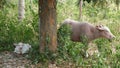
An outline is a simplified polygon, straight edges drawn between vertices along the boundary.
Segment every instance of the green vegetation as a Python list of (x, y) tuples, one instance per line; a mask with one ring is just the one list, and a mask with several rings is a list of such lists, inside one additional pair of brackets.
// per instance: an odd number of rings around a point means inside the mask
[[(1, 8), (0, 9), (0, 51), (4, 51), (6, 50), (13, 51), (13, 43), (21, 42), (28, 43), (32, 45), (32, 48), (29, 54), (28, 59), (30, 59), (34, 62), (33, 63), (43, 62), (45, 67), (48, 61), (54, 60), (57, 66), (63, 67), (63, 68), (70, 65), (74, 68), (76, 67), (80, 67), (101, 68), (110, 68), (108, 67), (115, 68), (119, 68), (120, 66), (120, 22), (120, 12), (117, 8), (115, 4), (116, 3), (110, 2), (112, 1), (108, 2), (108, 6), (102, 7), (98, 7), (100, 6), (92, 5), (95, 3), (90, 3), (84, 2), (82, 12), (82, 20), (80, 21), (87, 21), (93, 24), (101, 24), (106, 25), (110, 28), (111, 32), (117, 37), (111, 42), (109, 42), (105, 39), (98, 39), (93, 42), (97, 45), (100, 52), (100, 56), (98, 56), (94, 55), (88, 58), (84, 58), (82, 57), (82, 53), (81, 51), (84, 46), (83, 44), (70, 41), (70, 36), (69, 38), (70, 33), (68, 28), (70, 27), (68, 26), (61, 27), (61, 29), (58, 29), (58, 51), (54, 54), (50, 53), (46, 48), (46, 54), (40, 54), (39, 51), (39, 33), (38, 24), (39, 26), (38, 19), (38, 4), (36, 0), (32, 0), (32, 2), (28, 1), (26, 1), (26, 5), (25, 12), (26, 10), (25, 18), (22, 22), (18, 22), (18, 17), (17, 19), (18, 14), (18, 10), (17, 1), (11, 0), (11, 2), (8, 0), (5, 1), (9, 1), (9, 5), (3, 4), (5, 5)], [(69, 18), (76, 20), (79, 20), (79, 8), (77, 5), (77, 0), (62, 0), (60, 1), (58, 0), (57, 7), (57, 24), (60, 25), (63, 21), (64, 19)], [(116, 53), (113, 53), (113, 48), (115, 48)]]

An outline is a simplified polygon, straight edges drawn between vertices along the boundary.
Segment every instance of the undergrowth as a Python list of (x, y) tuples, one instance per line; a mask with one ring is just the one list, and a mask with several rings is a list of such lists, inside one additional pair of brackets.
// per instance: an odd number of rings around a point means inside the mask
[[(28, 43), (32, 45), (32, 48), (29, 53), (27, 58), (31, 60), (34, 64), (41, 63), (46, 67), (48, 61), (53, 62), (57, 65), (57, 66), (62, 67), (70, 66), (74, 68), (80, 67), (83, 68), (111, 68), (119, 68), (120, 66), (120, 43), (120, 28), (119, 30), (120, 22), (119, 24), (120, 18), (120, 11), (115, 10), (113, 4), (110, 5), (111, 8), (107, 7), (102, 8), (95, 6), (92, 5), (92, 3), (89, 3), (85, 2), (83, 6), (82, 19), (81, 21), (87, 21), (94, 25), (99, 24), (107, 25), (110, 28), (111, 32), (117, 37), (111, 42), (110, 42), (105, 39), (98, 39), (93, 41), (93, 43), (97, 45), (99, 52), (100, 50), (100, 56), (98, 56), (94, 55), (88, 58), (84, 58), (82, 55), (81, 51), (84, 46), (84, 45), (79, 42), (78, 43), (70, 41), (70, 28), (69, 26), (59, 27), (57, 33), (58, 37), (57, 42), (58, 40), (58, 48), (56, 53), (52, 53), (48, 50), (46, 48), (45, 54), (39, 52), (39, 30), (38, 15), (36, 7), (37, 8), (38, 8), (37, 3), (38, 2), (33, 0), (32, 8), (29, 2), (30, 1), (26, 1), (26, 17), (22, 22), (18, 22), (17, 13), (17, 9), (16, 4), (18, 2), (13, 3), (13, 5), (5, 6), (1, 9), (0, 10), (0, 51), (4, 51), (6, 50), (13, 51), (14, 49), (13, 44), (19, 42)], [(69, 18), (73, 19), (78, 20), (79, 14), (79, 10), (77, 6), (76, 5), (76, 1), (70, 0), (66, 2), (58, 2), (57, 5), (57, 22), (59, 26), (63, 21), (64, 19)], [(113, 47), (111, 46), (114, 46), (115, 50), (116, 53), (113, 53), (112, 49)]]

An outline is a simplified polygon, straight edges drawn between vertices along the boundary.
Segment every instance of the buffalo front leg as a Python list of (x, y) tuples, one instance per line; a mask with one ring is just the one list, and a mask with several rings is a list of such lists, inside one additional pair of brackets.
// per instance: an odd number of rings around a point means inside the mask
[(88, 50), (88, 40), (86, 36), (80, 36), (80, 39), (83, 44), (82, 48), (81, 53), (83, 57), (88, 57), (87, 48)]

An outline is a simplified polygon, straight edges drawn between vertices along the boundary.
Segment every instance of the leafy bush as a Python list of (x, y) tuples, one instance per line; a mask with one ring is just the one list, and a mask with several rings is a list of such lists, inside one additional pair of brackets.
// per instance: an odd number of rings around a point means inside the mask
[(5, 8), (1, 10), (0, 13), (0, 20), (1, 18), (0, 23), (0, 33), (1, 31), (0, 36), (0, 44), (1, 48), (0, 46), (0, 51), (3, 50), (13, 50), (13, 43), (23, 42), (26, 43), (35, 44), (33, 43), (38, 43), (38, 37), (39, 39), (38, 34), (38, 15), (37, 17), (35, 13), (33, 16), (34, 16), (33, 19), (34, 20), (32, 20), (28, 18), (29, 19), (25, 19), (21, 22), (18, 22), (18, 20), (15, 14), (13, 16), (9, 15), (12, 13), (8, 11), (10, 9), (5, 9)]
[(66, 24), (62, 24), (58, 30), (57, 32), (58, 38), (58, 50), (59, 54), (63, 59), (67, 60), (69, 56), (70, 57), (74, 59), (71, 61), (77, 61), (76, 58), (77, 56), (82, 57), (81, 54), (82, 48), (83, 50), (84, 45), (79, 43), (73, 42), (70, 40), (71, 32), (71, 27), (70, 26)]
[[(46, 52), (45, 54), (39, 53), (39, 39), (38, 35), (39, 31), (38, 26), (38, 5), (37, 0), (33, 0), (30, 4), (30, 1), (26, 1), (26, 9), (25, 7), (26, 15), (25, 13), (26, 18), (21, 22), (18, 22), (17, 15), (17, 1), (13, 0), (10, 0), (12, 4), (7, 5), (4, 5), (4, 8), (0, 9), (0, 51), (8, 50), (13, 51), (13, 43), (21, 42), (26, 43), (28, 43), (32, 45), (32, 49), (31, 49), (29, 54), (28, 55), (28, 59), (31, 59), (35, 64), (39, 62), (43, 62), (50, 61), (54, 60), (55, 62), (59, 62), (55, 64), (62, 64), (62, 66), (66, 65), (65, 62), (70, 63), (71, 63), (76, 66), (74, 67), (78, 67), (85, 68), (83, 67), (102, 68), (110, 68), (108, 67), (114, 68), (118, 68), (120, 67), (120, 63), (119, 59), (120, 55), (119, 51), (120, 51), (120, 28), (119, 30), (120, 22), (119, 24), (120, 18), (120, 11), (117, 11), (114, 5), (115, 4), (110, 3), (110, 6), (102, 8), (95, 6), (93, 8), (93, 3), (87, 3), (85, 1), (83, 7), (82, 12), (82, 17), (81, 21), (87, 21), (93, 24), (103, 24), (109, 26), (109, 27), (111, 31), (116, 37), (116, 39), (111, 43), (104, 39), (99, 39), (94, 41), (93, 43), (96, 43), (100, 52), (100, 56), (94, 56), (87, 58), (83, 58), (82, 55), (82, 50), (85, 46), (79, 42), (78, 43), (70, 41), (70, 37), (71, 33), (70, 30), (70, 26), (66, 25), (62, 25), (58, 30), (57, 33), (58, 37), (57, 42), (58, 40), (58, 52), (54, 54), (53, 54), (49, 51), (46, 48)], [(79, 9), (76, 5), (76, 1), (78, 0), (71, 0), (63, 2), (59, 2), (59, 0), (58, 0), (57, 7), (57, 22), (59, 26), (65, 18), (71, 18), (77, 20), (79, 19)], [(116, 51), (116, 52), (114, 55), (112, 52), (112, 45), (115, 47)]]

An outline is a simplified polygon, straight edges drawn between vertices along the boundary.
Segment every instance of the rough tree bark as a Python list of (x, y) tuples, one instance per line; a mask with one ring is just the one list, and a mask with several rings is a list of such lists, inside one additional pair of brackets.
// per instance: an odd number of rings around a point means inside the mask
[(24, 15), (25, 13), (25, 0), (19, 0), (18, 3), (18, 20), (21, 21), (23, 21), (21, 20), (26, 17)]
[(56, 0), (39, 0), (39, 14), (40, 22), (39, 20), (40, 26), (39, 25), (40, 29), (40, 52), (44, 53), (42, 52), (44, 52), (46, 47), (48, 47), (50, 51), (51, 51), (55, 52), (57, 48), (57, 34), (56, 19)]

